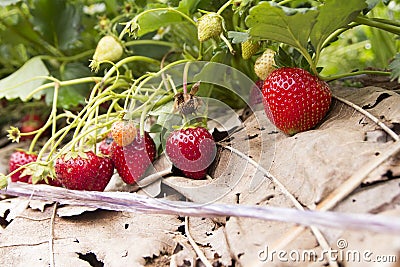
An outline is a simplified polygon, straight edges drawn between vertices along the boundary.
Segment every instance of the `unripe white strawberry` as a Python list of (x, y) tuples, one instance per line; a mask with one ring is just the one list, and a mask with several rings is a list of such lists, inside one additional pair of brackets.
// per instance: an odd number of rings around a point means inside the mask
[(209, 13), (204, 15), (199, 19), (198, 24), (198, 41), (203, 42), (211, 38), (218, 36), (222, 33), (223, 29), (221, 16), (216, 13)]
[(242, 57), (245, 61), (246, 60), (250, 58), (259, 50), (260, 46), (261, 45), (257, 42), (249, 39), (241, 43)]
[(119, 59), (122, 55), (123, 53), (123, 49), (122, 45), (115, 37), (110, 35), (106, 35), (100, 39), (98, 43), (94, 54), (90, 64), (89, 66), (92, 70), (93, 71), (97, 72), (102, 61), (115, 61)]
[(275, 70), (275, 61), (274, 59), (275, 51), (274, 51), (270, 49), (266, 49), (261, 56), (256, 59), (254, 67), (254, 70), (256, 74), (261, 80), (265, 80), (271, 72)]

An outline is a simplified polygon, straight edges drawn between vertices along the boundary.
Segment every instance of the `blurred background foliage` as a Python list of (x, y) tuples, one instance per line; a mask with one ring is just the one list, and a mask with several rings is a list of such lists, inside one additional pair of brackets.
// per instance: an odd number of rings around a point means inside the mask
[[(320, 65), (324, 67), (322, 74), (327, 76), (362, 69), (374, 69), (387, 70), (390, 62), (395, 56), (395, 54), (400, 52), (400, 36), (377, 29), (365, 26), (358, 26), (342, 34), (336, 42), (332, 44), (323, 51), (320, 60)], [(391, 1), (379, 1), (375, 7), (366, 15), (370, 17), (388, 19), (400, 25), (400, 0), (393, 0)]]

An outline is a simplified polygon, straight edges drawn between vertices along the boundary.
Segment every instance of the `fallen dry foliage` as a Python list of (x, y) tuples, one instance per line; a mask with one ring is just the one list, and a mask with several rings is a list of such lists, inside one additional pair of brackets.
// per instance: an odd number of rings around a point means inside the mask
[[(209, 179), (197, 181), (169, 175), (170, 164), (161, 157), (155, 167), (160, 172), (143, 181), (148, 185), (133, 193), (115, 191), (132, 191), (138, 188), (119, 185), (117, 176), (106, 192), (78, 192), (44, 186), (11, 184), (0, 203), (0, 266), (218, 266), (400, 266), (400, 167), (399, 163), (400, 97), (397, 93), (376, 87), (354, 88), (333, 87), (335, 98), (328, 116), (316, 129), (288, 137), (278, 132), (265, 117), (261, 110), (249, 117), (230, 137), (219, 142), (219, 152)], [(267, 248), (269, 252), (283, 250), (287, 255), (280, 259), (277, 254), (267, 255)], [(308, 257), (311, 252), (315, 253), (304, 260), (290, 258), (303, 253)], [(326, 251), (336, 251), (337, 257), (331, 257)], [(3, 151), (3, 165), (8, 154)]]

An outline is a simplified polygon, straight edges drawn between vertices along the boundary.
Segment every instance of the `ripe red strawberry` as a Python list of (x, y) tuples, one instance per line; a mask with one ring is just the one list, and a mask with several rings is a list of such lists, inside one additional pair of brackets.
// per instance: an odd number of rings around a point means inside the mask
[(132, 121), (118, 121), (114, 123), (113, 124), (111, 128), (111, 133), (112, 137), (116, 143), (120, 146), (124, 146), (128, 145), (133, 142), (137, 134), (137, 130)]
[(70, 153), (63, 155), (56, 160), (55, 167), (56, 176), (63, 185), (65, 187), (69, 189), (93, 191), (103, 191), (110, 180), (113, 173), (113, 164), (110, 158), (97, 155), (91, 151), (88, 152)]
[(317, 77), (302, 69), (298, 68), (291, 68), (285, 67), (273, 71), (267, 78), (264, 83), (262, 91), (264, 99), (264, 106), (266, 113), (269, 118), (276, 126), (279, 129), (286, 134), (291, 135), (295, 134), (299, 132), (308, 130), (312, 128), (321, 121), (328, 111), (331, 103), (331, 94), (328, 84)]
[(113, 138), (110, 132), (100, 143), (99, 146), (99, 151), (104, 155), (110, 156), (111, 154), (111, 145), (113, 141)]
[[(34, 162), (37, 160), (37, 155), (33, 153), (29, 153), (23, 150), (17, 150), (11, 154), (9, 161), (9, 169), (10, 173), (14, 171), (20, 167), (29, 163)], [(14, 182), (28, 182), (30, 178), (30, 176), (29, 175), (21, 176), (24, 170), (24, 169), (21, 170), (11, 175), (11, 181)]]
[(156, 148), (155, 144), (153, 140), (146, 131), (143, 138), (137, 130), (137, 135), (133, 142), (126, 146), (121, 146), (114, 142), (112, 143), (111, 148), (111, 157), (117, 171), (123, 181), (128, 184), (132, 184), (138, 181), (142, 176), (154, 160), (156, 155)]
[[(29, 133), (37, 130), (41, 128), (44, 124), (43, 120), (41, 119), (39, 115), (35, 114), (28, 114), (23, 117), (22, 116), (21, 123), (20, 132), (23, 133)], [(25, 140), (33, 139), (35, 135), (33, 134), (31, 135), (21, 136), (20, 140), (22, 141)]]
[(185, 176), (194, 179), (201, 179), (205, 177), (208, 168), (214, 160), (216, 152), (216, 148), (214, 140), (210, 132), (206, 128), (200, 127), (191, 127), (173, 131), (168, 137), (166, 145), (166, 154), (174, 165), (176, 167), (182, 171)]

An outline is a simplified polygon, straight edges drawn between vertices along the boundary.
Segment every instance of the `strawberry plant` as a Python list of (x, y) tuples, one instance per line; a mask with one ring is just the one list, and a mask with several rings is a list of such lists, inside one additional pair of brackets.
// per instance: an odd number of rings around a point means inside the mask
[[(316, 127), (328, 112), (331, 99), (328, 82), (346, 77), (364, 74), (391, 75), (392, 79), (399, 79), (398, 40), (378, 56), (382, 62), (392, 60), (379, 69), (360, 68), (355, 71), (332, 72), (330, 66), (338, 63), (329, 61), (329, 52), (348, 33), (362, 27), (379, 31), (387, 41), (400, 33), (400, 25), (391, 18), (373, 17), (388, 7), (379, 1), (356, 0), (348, 2), (338, 0), (322, 1), (240, 1), (236, 0), (162, 1), (108, 1), (103, 5), (87, 1), (51, 1), (34, 0), (30, 1), (10, 1), (0, 9), (0, 38), (10, 41), (0, 45), (7, 56), (1, 59), (0, 97), (29, 103), (43, 98), (49, 114), (40, 127), (32, 131), (32, 139), (27, 154), (37, 153), (36, 160), (26, 165), (20, 165), (3, 178), (8, 179), (14, 174), (24, 170), (30, 174), (34, 183), (49, 178), (58, 178), (68, 188), (92, 190), (103, 190), (111, 172), (110, 158), (121, 178), (130, 185), (141, 179), (152, 162), (163, 153), (164, 143), (171, 161), (185, 175), (192, 178), (204, 178), (208, 165), (180, 164), (175, 136), (193, 136), (195, 144), (191, 149), (190, 161), (196, 161), (201, 147), (200, 140), (209, 140), (205, 155), (208, 160), (215, 151), (211, 134), (197, 126), (200, 121), (205, 126), (212, 110), (207, 106), (211, 99), (218, 100), (234, 109), (245, 108), (248, 101), (252, 107), (260, 102), (258, 88), (262, 88), (263, 100), (267, 117), (283, 132), (290, 135)], [(104, 183), (81, 186), (80, 181), (70, 186), (71, 176), (79, 176), (66, 173), (64, 166), (83, 161), (88, 172), (105, 165)], [(9, 139), (17, 142), (26, 135), (23, 128), (11, 127), (8, 131)], [(40, 147), (37, 142), (49, 131), (50, 135)], [(252, 84), (246, 86), (238, 73), (245, 75)], [(211, 65), (229, 66), (229, 70)], [(172, 126), (180, 126), (182, 130), (177, 130)], [(112, 138), (104, 139), (111, 134)]]

